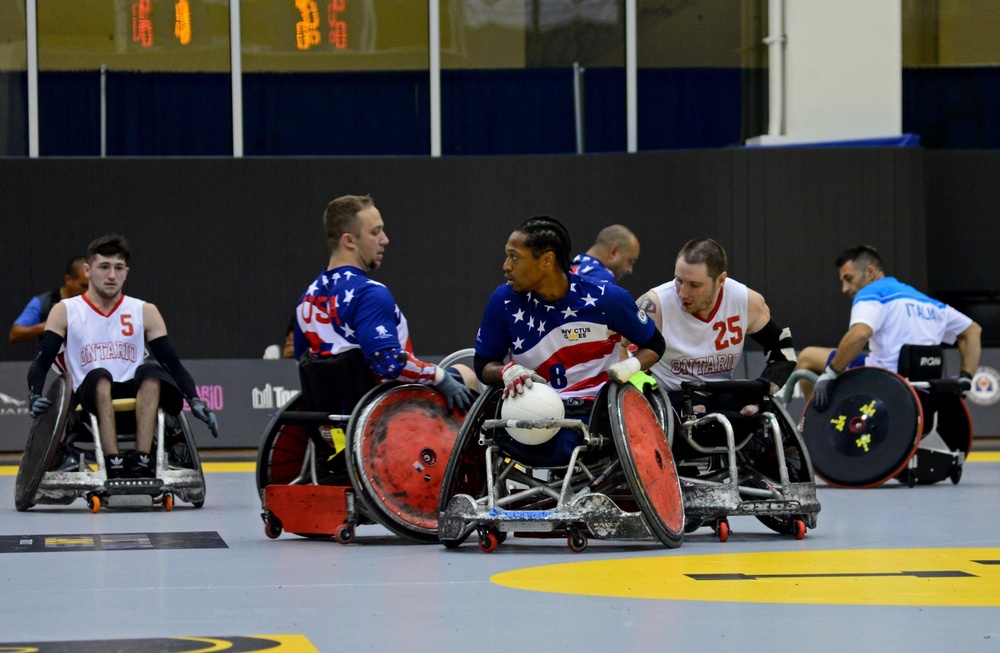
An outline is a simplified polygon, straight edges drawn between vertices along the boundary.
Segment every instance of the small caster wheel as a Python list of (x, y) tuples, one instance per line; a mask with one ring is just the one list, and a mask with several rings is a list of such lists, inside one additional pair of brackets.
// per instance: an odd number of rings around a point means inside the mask
[(731, 531), (729, 524), (727, 520), (724, 519), (719, 521), (717, 525), (716, 530), (717, 535), (720, 542), (727, 542)]
[(173, 495), (168, 493), (164, 496), (163, 501), (163, 509), (168, 512), (173, 510), (174, 504), (174, 500)]
[(806, 532), (806, 527), (805, 522), (801, 519), (795, 519), (793, 523), (793, 527), (794, 531), (793, 533), (796, 540), (800, 540), (804, 539)]
[(271, 539), (276, 539), (282, 534), (282, 527), (280, 522), (271, 518), (265, 518), (264, 523), (264, 532), (267, 537)]
[(485, 553), (491, 553), (496, 550), (499, 545), (499, 541), (497, 535), (492, 532), (485, 532), (480, 535), (478, 545), (481, 551)]
[(584, 534), (577, 532), (573, 532), (567, 539), (568, 546), (574, 553), (581, 553), (587, 548), (588, 544), (587, 538)]
[(335, 539), (338, 543), (346, 545), (353, 541), (355, 537), (355, 527), (351, 524), (343, 524), (336, 530)]
[(950, 473), (949, 477), (952, 483), (956, 485), (959, 483), (962, 476), (962, 466), (955, 466)]
[(101, 501), (99, 496), (95, 495), (87, 496), (87, 504), (90, 512), (95, 513), (99, 512), (101, 505)]

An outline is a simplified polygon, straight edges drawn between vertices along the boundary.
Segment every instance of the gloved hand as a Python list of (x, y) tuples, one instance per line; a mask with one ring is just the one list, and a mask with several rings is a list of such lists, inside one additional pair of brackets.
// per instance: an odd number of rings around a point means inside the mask
[(51, 406), (51, 400), (43, 396), (33, 392), (30, 392), (28, 400), (30, 413), (32, 417), (36, 418), (45, 413)]
[(641, 363), (636, 357), (630, 357), (626, 359), (615, 363), (608, 368), (607, 373), (610, 380), (620, 385), (628, 382), (632, 376), (641, 370)]
[(814, 388), (812, 401), (817, 410), (824, 412), (829, 405), (832, 385), (840, 373), (833, 369), (829, 364), (817, 379)]
[(215, 438), (219, 437), (217, 418), (215, 412), (209, 409), (204, 401), (198, 398), (194, 398), (189, 400), (191, 411), (194, 416), (207, 424)]
[(505, 399), (515, 394), (523, 394), (525, 388), (530, 388), (535, 381), (545, 383), (545, 379), (535, 372), (525, 367), (515, 363), (511, 360), (501, 368), (501, 373), (504, 386), (503, 398)]
[(645, 371), (638, 371), (629, 378), (629, 382), (639, 389), (640, 391), (645, 392), (648, 390), (654, 390), (658, 389), (658, 382), (654, 376)]
[(958, 380), (961, 386), (961, 395), (964, 399), (972, 389), (973, 375), (965, 371), (961, 371)]
[(450, 374), (444, 371), (442, 380), (433, 386), (445, 396), (449, 410), (453, 410), (457, 408), (461, 413), (466, 413), (476, 399), (476, 394), (470, 389)]

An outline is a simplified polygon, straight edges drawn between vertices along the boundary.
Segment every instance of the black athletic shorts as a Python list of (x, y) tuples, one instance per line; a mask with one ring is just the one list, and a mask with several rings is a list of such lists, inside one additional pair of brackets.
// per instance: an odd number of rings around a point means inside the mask
[[(139, 387), (143, 380), (150, 378), (160, 379), (160, 407), (167, 413), (173, 415), (179, 414), (183, 406), (183, 399), (181, 391), (174, 380), (162, 367), (155, 363), (143, 363), (137, 369), (135, 375), (132, 379), (121, 382), (112, 381), (111, 395), (112, 399), (135, 398)], [(77, 400), (84, 410), (96, 414), (96, 384), (102, 378), (112, 379), (111, 373), (107, 369), (101, 368), (95, 368), (86, 375), (76, 391)]]

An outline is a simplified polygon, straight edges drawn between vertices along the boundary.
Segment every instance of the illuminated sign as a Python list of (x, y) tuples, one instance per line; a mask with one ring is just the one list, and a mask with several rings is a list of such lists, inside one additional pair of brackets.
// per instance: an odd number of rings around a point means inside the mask
[[(296, 47), (300, 50), (308, 50), (322, 42), (322, 36), (320, 30), (321, 21), (318, 6), (315, 0), (295, 0), (295, 7), (300, 15), (300, 19), (296, 24)], [(345, 20), (341, 20), (341, 14), (347, 9), (347, 0), (331, 0), (326, 7), (328, 34), (328, 41), (335, 49), (342, 50), (348, 48), (348, 24)]]
[(181, 45), (188, 45), (191, 41), (191, 22), (190, 7), (187, 0), (179, 0), (175, 5), (175, 25), (174, 34)]
[(144, 47), (149, 47), (153, 45), (153, 28), (151, 16), (152, 13), (151, 0), (140, 0), (132, 4), (132, 37), (133, 41), (139, 43)]

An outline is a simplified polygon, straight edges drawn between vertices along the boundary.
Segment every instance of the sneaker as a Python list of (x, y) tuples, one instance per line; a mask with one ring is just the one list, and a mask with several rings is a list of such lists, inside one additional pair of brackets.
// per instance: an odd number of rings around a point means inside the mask
[(125, 477), (125, 455), (120, 453), (105, 455), (105, 466), (108, 479), (117, 479)]
[(60, 472), (77, 471), (80, 469), (80, 455), (67, 445), (62, 444), (58, 447), (62, 458), (56, 458), (56, 462), (52, 465), (49, 471), (56, 471)]
[(153, 466), (153, 460), (150, 453), (137, 451), (133, 451), (126, 453), (126, 461), (125, 465), (127, 478), (155, 478)]

